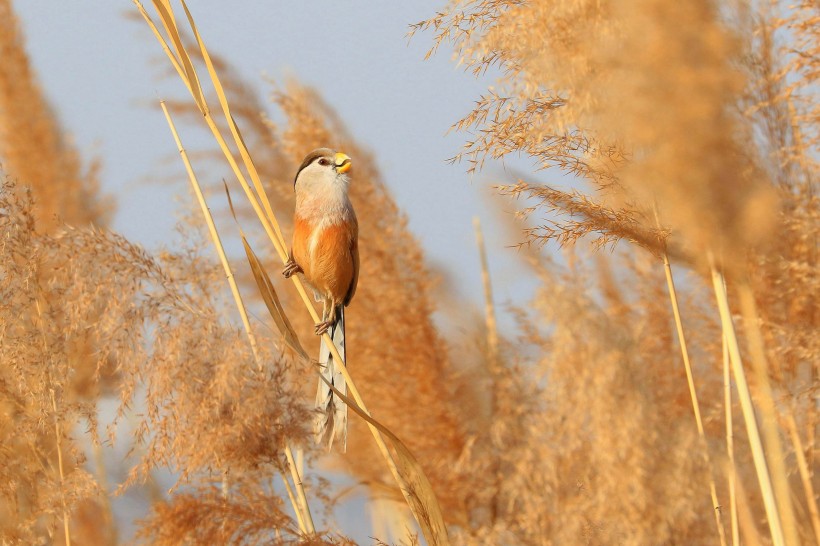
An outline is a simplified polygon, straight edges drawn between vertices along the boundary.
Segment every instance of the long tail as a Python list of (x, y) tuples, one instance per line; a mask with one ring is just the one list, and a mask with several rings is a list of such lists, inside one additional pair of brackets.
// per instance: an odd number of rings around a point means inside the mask
[[(346, 452), (347, 426), (347, 407), (345, 403), (338, 399), (326, 384), (320, 378), (316, 398), (316, 415), (314, 423), (314, 434), (317, 443), (326, 444), (329, 452), (335, 440), (342, 446), (342, 451)], [(320, 340), (319, 364), (323, 377), (342, 393), (347, 395), (344, 377), (339, 368), (345, 364), (336, 362), (324, 342)], [(339, 305), (336, 322), (328, 331), (340, 356), (346, 360), (345, 345), (344, 307)]]

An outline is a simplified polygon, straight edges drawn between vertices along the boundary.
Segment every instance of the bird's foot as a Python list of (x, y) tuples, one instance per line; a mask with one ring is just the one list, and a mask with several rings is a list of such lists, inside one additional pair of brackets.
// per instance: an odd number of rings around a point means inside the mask
[(326, 320), (315, 325), (315, 334), (320, 336), (327, 332), (328, 329), (332, 326), (334, 321), (330, 320)]
[(298, 273), (303, 273), (302, 269), (293, 259), (289, 259), (284, 268), (282, 273), (285, 278), (290, 278), (293, 274)]

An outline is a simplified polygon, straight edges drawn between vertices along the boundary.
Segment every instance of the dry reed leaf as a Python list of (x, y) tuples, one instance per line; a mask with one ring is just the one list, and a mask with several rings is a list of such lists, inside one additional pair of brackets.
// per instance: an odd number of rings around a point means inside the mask
[(320, 374), (319, 376), (343, 402), (363, 419), (378, 429), (390, 442), (397, 455), (396, 460), (398, 470), (403, 480), (402, 486), (404, 493), (428, 543), (432, 546), (448, 546), (450, 543), (440, 506), (431, 485), (418, 461), (400, 439), (388, 429), (356, 405), (354, 401), (344, 395)]
[(177, 62), (181, 60), (188, 85), (193, 97), (200, 109), (203, 113), (207, 112), (207, 107), (204, 101), (204, 97), (198, 77), (187, 51), (182, 43), (173, 13), (173, 9), (169, 0), (152, 0), (154, 6), (159, 14), (167, 35), (170, 37), (177, 53)]
[[(240, 226), (240, 234), (245, 252), (251, 268), (253, 276), (263, 300), (286, 343), (303, 359), (310, 360), (300, 342), (297, 334), (286, 314), (274, 287), (265, 269), (248, 242), (244, 232)], [(236, 214), (227, 184), (224, 185), (230, 211), (238, 226)]]
[(243, 232), (241, 236), (244, 248), (255, 279), (261, 295), (271, 315), (288, 346), (296, 352), (302, 359), (309, 360), (308, 356), (301, 344), (296, 333), (291, 324), (277, 295), (273, 285), (263, 266), (250, 246)]

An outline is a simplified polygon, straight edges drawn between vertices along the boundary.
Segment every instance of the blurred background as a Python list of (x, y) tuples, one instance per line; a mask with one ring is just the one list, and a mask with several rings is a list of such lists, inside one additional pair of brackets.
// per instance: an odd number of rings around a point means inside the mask
[[(355, 299), (347, 312), (347, 358), (352, 376), (373, 415), (409, 448), (426, 478), (400, 464), (405, 495), (363, 421), (351, 413), (348, 449), (328, 452), (313, 440), (315, 371), (272, 321), (239, 236), (240, 226), (275, 288), (293, 330), (311, 357), (317, 349), (311, 321), (201, 115), (136, 6), (129, 3), (0, 1), (0, 544), (293, 544), (820, 545), (816, 474), (820, 340), (818, 336), (817, 66), (818, 7), (813, 3), (634, 0), (561, 0), (387, 3), (192, 1), (188, 3), (287, 242), (291, 239), (294, 171), (308, 151), (326, 145), (353, 157), (351, 196), (360, 223), (361, 275)], [(166, 101), (227, 249), (244, 304), (234, 302), (159, 102)], [(181, 6), (173, 4), (182, 41), (199, 73), (218, 130), (232, 142)], [(144, 6), (158, 26), (164, 0)], [(224, 187), (229, 187), (236, 216), (230, 214)], [(247, 307), (249, 332), (239, 318)]]

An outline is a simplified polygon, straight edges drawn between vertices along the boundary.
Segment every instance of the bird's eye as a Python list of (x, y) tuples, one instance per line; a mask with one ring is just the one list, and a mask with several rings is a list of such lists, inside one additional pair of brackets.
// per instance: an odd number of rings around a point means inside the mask
[(326, 166), (330, 165), (330, 161), (329, 160), (325, 158), (321, 158), (318, 162), (320, 166)]

